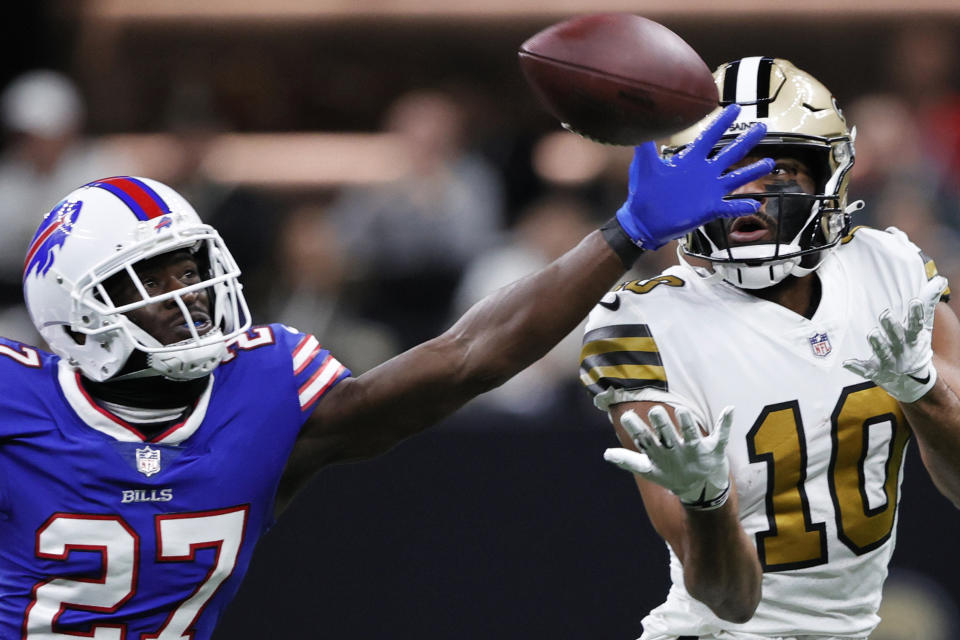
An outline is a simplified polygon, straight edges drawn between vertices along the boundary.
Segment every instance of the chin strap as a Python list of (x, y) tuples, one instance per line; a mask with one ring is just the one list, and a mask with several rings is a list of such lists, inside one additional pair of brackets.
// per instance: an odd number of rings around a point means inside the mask
[(793, 244), (765, 244), (763, 245), (751, 245), (715, 250), (711, 257), (718, 258), (726, 258), (731, 257), (735, 260), (743, 260), (743, 262), (718, 262), (713, 265), (714, 270), (722, 275), (723, 279), (737, 287), (745, 289), (762, 289), (777, 284), (791, 274), (796, 272), (801, 260), (800, 256), (778, 260), (774, 259), (759, 265), (748, 265), (747, 261), (772, 259), (772, 254), (778, 251), (788, 254), (800, 252), (800, 246)]
[[(206, 376), (216, 368), (227, 354), (226, 344), (222, 341), (202, 346), (187, 347), (181, 350), (171, 352), (153, 353), (148, 354), (147, 359), (148, 366), (161, 375), (176, 380), (190, 380)], [(218, 328), (209, 333), (206, 337), (222, 333)], [(189, 339), (182, 342), (188, 344), (193, 341)], [(175, 346), (180, 343), (175, 343), (167, 346)]]
[[(214, 343), (201, 346), (186, 347), (177, 351), (154, 353), (135, 352), (145, 356), (145, 367), (113, 378), (113, 380), (128, 380), (155, 376), (159, 375), (177, 381), (193, 380), (210, 374), (228, 354), (224, 340)], [(223, 335), (219, 328), (211, 331), (205, 337)], [(176, 346), (180, 344), (189, 344), (192, 340), (188, 339), (178, 343), (165, 346)]]

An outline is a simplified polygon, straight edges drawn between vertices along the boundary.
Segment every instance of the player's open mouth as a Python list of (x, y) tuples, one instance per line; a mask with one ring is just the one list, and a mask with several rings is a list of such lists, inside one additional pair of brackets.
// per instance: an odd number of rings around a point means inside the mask
[(756, 215), (752, 215), (737, 218), (732, 222), (728, 236), (731, 245), (740, 245), (765, 241), (771, 239), (771, 230), (766, 220)]
[[(203, 335), (212, 328), (212, 324), (207, 313), (194, 311), (192, 315), (193, 325), (199, 335)], [(183, 334), (187, 337), (190, 337), (190, 329), (187, 323), (181, 321), (174, 324), (174, 330), (179, 334)]]

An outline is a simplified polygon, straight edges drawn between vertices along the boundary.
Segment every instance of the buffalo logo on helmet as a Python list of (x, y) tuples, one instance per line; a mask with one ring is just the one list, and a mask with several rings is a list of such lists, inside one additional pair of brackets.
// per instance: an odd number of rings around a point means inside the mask
[(62, 248), (64, 244), (71, 234), (82, 208), (82, 201), (69, 201), (65, 200), (58, 204), (46, 217), (36, 233), (29, 247), (24, 266), (24, 278), (28, 277), (34, 270), (40, 276), (44, 276), (52, 266), (56, 257), (55, 249)]
[(159, 233), (163, 230), (172, 226), (173, 222), (169, 216), (162, 216), (156, 223), (154, 227), (155, 231)]

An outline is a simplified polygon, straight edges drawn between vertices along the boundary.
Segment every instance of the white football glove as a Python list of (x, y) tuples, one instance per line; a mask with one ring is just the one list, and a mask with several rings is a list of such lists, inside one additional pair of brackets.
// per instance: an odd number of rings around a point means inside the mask
[(909, 301), (905, 318), (902, 322), (894, 320), (889, 309), (883, 311), (879, 317), (880, 326), (872, 330), (867, 337), (874, 355), (865, 360), (851, 359), (844, 361), (843, 366), (850, 371), (875, 382), (899, 402), (913, 403), (927, 393), (934, 385), (937, 379), (937, 372), (932, 362), (933, 352), (931, 344), (935, 309), (947, 284), (947, 280), (941, 276), (936, 276), (923, 287), (917, 297)]
[(620, 422), (642, 453), (623, 448), (606, 449), (604, 459), (623, 469), (640, 475), (669, 490), (679, 497), (685, 507), (698, 510), (717, 509), (726, 502), (730, 490), (729, 465), (725, 452), (733, 419), (733, 406), (724, 408), (711, 433), (703, 437), (692, 413), (681, 406), (675, 410), (683, 440), (678, 440), (676, 429), (665, 408), (658, 406), (649, 411), (648, 418), (653, 426), (653, 431), (631, 409), (621, 416)]

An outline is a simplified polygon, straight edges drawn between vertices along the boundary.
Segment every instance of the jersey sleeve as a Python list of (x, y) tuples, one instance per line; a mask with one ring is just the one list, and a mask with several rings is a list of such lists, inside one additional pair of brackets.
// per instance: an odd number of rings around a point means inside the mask
[(685, 281), (670, 271), (659, 276), (645, 280), (624, 283), (605, 296), (589, 315), (585, 330), (580, 357), (579, 378), (599, 410), (608, 411), (612, 405), (627, 402), (657, 402), (688, 409), (705, 425), (705, 413), (683, 383), (687, 376), (682, 369), (671, 372), (661, 348), (677, 338), (669, 336), (670, 316), (650, 312), (659, 309), (664, 310), (672, 307), (672, 294), (685, 287)]
[[(909, 239), (904, 232), (895, 227), (889, 227), (882, 231), (866, 227), (855, 227), (843, 240), (844, 244), (856, 241), (876, 245), (878, 259), (888, 264), (901, 265), (908, 281), (906, 285), (908, 289), (906, 293), (908, 299), (930, 280), (939, 275), (935, 261)], [(951, 292), (949, 284), (942, 294), (941, 301), (946, 302), (950, 300)]]
[(290, 360), (299, 407), (305, 419), (320, 400), (333, 388), (344, 379), (351, 376), (351, 371), (338, 361), (320, 342), (315, 336), (303, 333), (293, 328), (282, 325), (273, 325), (280, 346), (289, 352)]
[(579, 379), (591, 396), (597, 408), (606, 411), (614, 404), (630, 401), (655, 401), (673, 404), (687, 404), (671, 395), (666, 371), (654, 333), (644, 317), (621, 298), (623, 292), (610, 292), (590, 314), (585, 330), (580, 357)]

